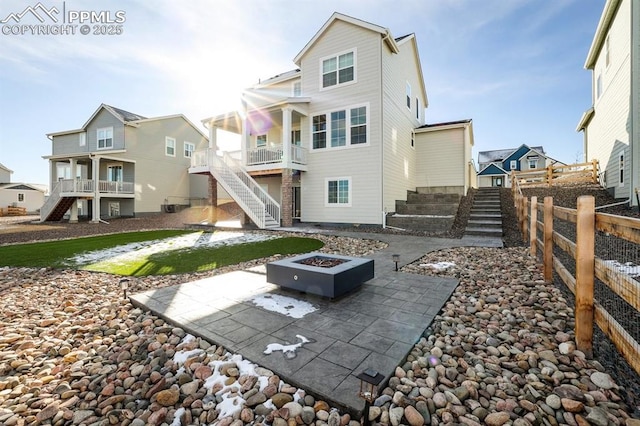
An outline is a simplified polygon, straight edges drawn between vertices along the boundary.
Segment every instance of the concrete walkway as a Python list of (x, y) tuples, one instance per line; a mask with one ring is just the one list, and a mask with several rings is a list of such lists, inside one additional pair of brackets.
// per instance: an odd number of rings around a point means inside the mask
[[(468, 237), (459, 240), (351, 232), (308, 230), (295, 228), (295, 232), (311, 232), (380, 240), (389, 243), (388, 247), (369, 256), (375, 263), (375, 277), (357, 290), (340, 298), (331, 300), (284, 289), (266, 282), (266, 270), (264, 266), (217, 276), (133, 295), (130, 301), (193, 334), (240, 354), (246, 359), (271, 370), (287, 382), (331, 403), (353, 412), (362, 411), (363, 401), (357, 397), (360, 382), (355, 376), (367, 368), (372, 368), (389, 378), (403, 361), (457, 286), (459, 280), (396, 272), (392, 254), (400, 254), (399, 267), (412, 262), (431, 251), (460, 246), (502, 247), (500, 238)], [(309, 303), (314, 311), (297, 318), (257, 306), (256, 300), (274, 300), (280, 297), (290, 298), (289, 307)], [(271, 344), (293, 345), (290, 351), (264, 352)]]

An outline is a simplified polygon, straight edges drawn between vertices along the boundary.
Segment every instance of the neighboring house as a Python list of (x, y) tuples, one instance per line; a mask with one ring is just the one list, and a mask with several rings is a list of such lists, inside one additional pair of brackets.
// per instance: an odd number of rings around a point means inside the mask
[(511, 187), (511, 182), (509, 177), (512, 171), (524, 171), (538, 169), (543, 169), (550, 165), (557, 163), (557, 161), (546, 155), (543, 146), (530, 147), (524, 144), (517, 148), (486, 151), (479, 152), (478, 157), (478, 187)]
[[(190, 173), (212, 174), (232, 196), (258, 226), (289, 226), (295, 218), (303, 222), (385, 225), (385, 213), (395, 211), (395, 200), (406, 200), (407, 192), (426, 187), (433, 191), (454, 191), (464, 195), (475, 182), (471, 154), (473, 135), (471, 120), (425, 126), (425, 111), (428, 101), (415, 34), (394, 38), (386, 28), (335, 12), (294, 58), (295, 69), (265, 80), (246, 90), (243, 97), (244, 111), (232, 112), (202, 120), (209, 129), (210, 149), (194, 155)], [(241, 135), (241, 152), (217, 154), (216, 136), (217, 128)]]
[(639, 203), (633, 191), (640, 188), (640, 3), (635, 0), (607, 0), (586, 59), (585, 68), (592, 71), (592, 106), (581, 117), (576, 131), (584, 131), (584, 142), (585, 160), (598, 159), (601, 170), (600, 182), (617, 198), (631, 199), (631, 206)]
[(21, 207), (26, 209), (27, 213), (35, 214), (43, 204), (46, 188), (42, 185), (22, 183), (12, 183), (11, 178), (12, 170), (0, 163), (0, 209), (5, 209), (8, 207)]
[(51, 195), (41, 210), (41, 220), (60, 220), (68, 211), (70, 221), (77, 221), (79, 215), (91, 218), (94, 222), (102, 219), (124, 216), (128, 217), (163, 212), (168, 206), (189, 205), (191, 200), (197, 198), (208, 199), (209, 179), (187, 173), (193, 153), (208, 146), (207, 138), (183, 115), (146, 118), (102, 103), (81, 128), (47, 134), (52, 143), (52, 155), (43, 157), (49, 161), (50, 169)]

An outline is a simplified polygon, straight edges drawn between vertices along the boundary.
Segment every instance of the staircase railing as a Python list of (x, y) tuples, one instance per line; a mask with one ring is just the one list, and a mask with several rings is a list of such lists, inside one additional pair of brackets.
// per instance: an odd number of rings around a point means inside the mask
[(280, 207), (278, 203), (244, 170), (242, 166), (227, 153), (225, 153), (221, 156), (216, 155), (215, 150), (209, 150), (207, 157), (210, 170), (223, 187), (243, 209), (256, 224), (259, 228), (265, 228), (269, 219), (279, 226), (280, 220)]
[(41, 208), (40, 211), (40, 222), (44, 222), (53, 210), (60, 200), (61, 182), (57, 182), (51, 192), (48, 198)]

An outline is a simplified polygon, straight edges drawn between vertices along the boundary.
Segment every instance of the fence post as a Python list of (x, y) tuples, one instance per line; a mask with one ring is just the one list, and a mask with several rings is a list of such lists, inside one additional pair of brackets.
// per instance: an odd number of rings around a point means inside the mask
[(597, 183), (598, 181), (598, 161), (597, 159), (593, 159), (592, 162), (592, 183)]
[(549, 187), (552, 186), (553, 176), (553, 166), (551, 165), (550, 164), (547, 168), (547, 172), (546, 177), (547, 183)]
[(537, 197), (533, 196), (531, 199), (530, 218), (529, 232), (530, 240), (530, 255), (534, 258), (537, 254), (537, 246), (536, 248), (537, 240)]
[(523, 196), (521, 200), (521, 213), (520, 217), (521, 229), (523, 239), (523, 243), (527, 241), (527, 228), (528, 210), (527, 206), (528, 202), (528, 198)]
[(544, 281), (551, 284), (553, 277), (553, 197), (548, 196), (544, 198), (544, 237), (543, 235), (544, 247), (543, 261), (544, 267)]
[(594, 254), (595, 228), (595, 198), (591, 196), (580, 196), (577, 201), (576, 248), (576, 306), (575, 310), (576, 326), (576, 343), (578, 350), (584, 352), (588, 357), (592, 357), (594, 306), (594, 271), (595, 267)]

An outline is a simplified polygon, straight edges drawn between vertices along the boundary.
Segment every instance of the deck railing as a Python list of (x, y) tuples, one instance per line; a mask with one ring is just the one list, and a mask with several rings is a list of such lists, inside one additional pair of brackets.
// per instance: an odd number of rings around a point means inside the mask
[(591, 162), (566, 165), (551, 165), (545, 168), (520, 171), (511, 171), (512, 188), (516, 188), (516, 183), (521, 187), (534, 187), (572, 184), (579, 183), (598, 183), (598, 160), (592, 160)]

